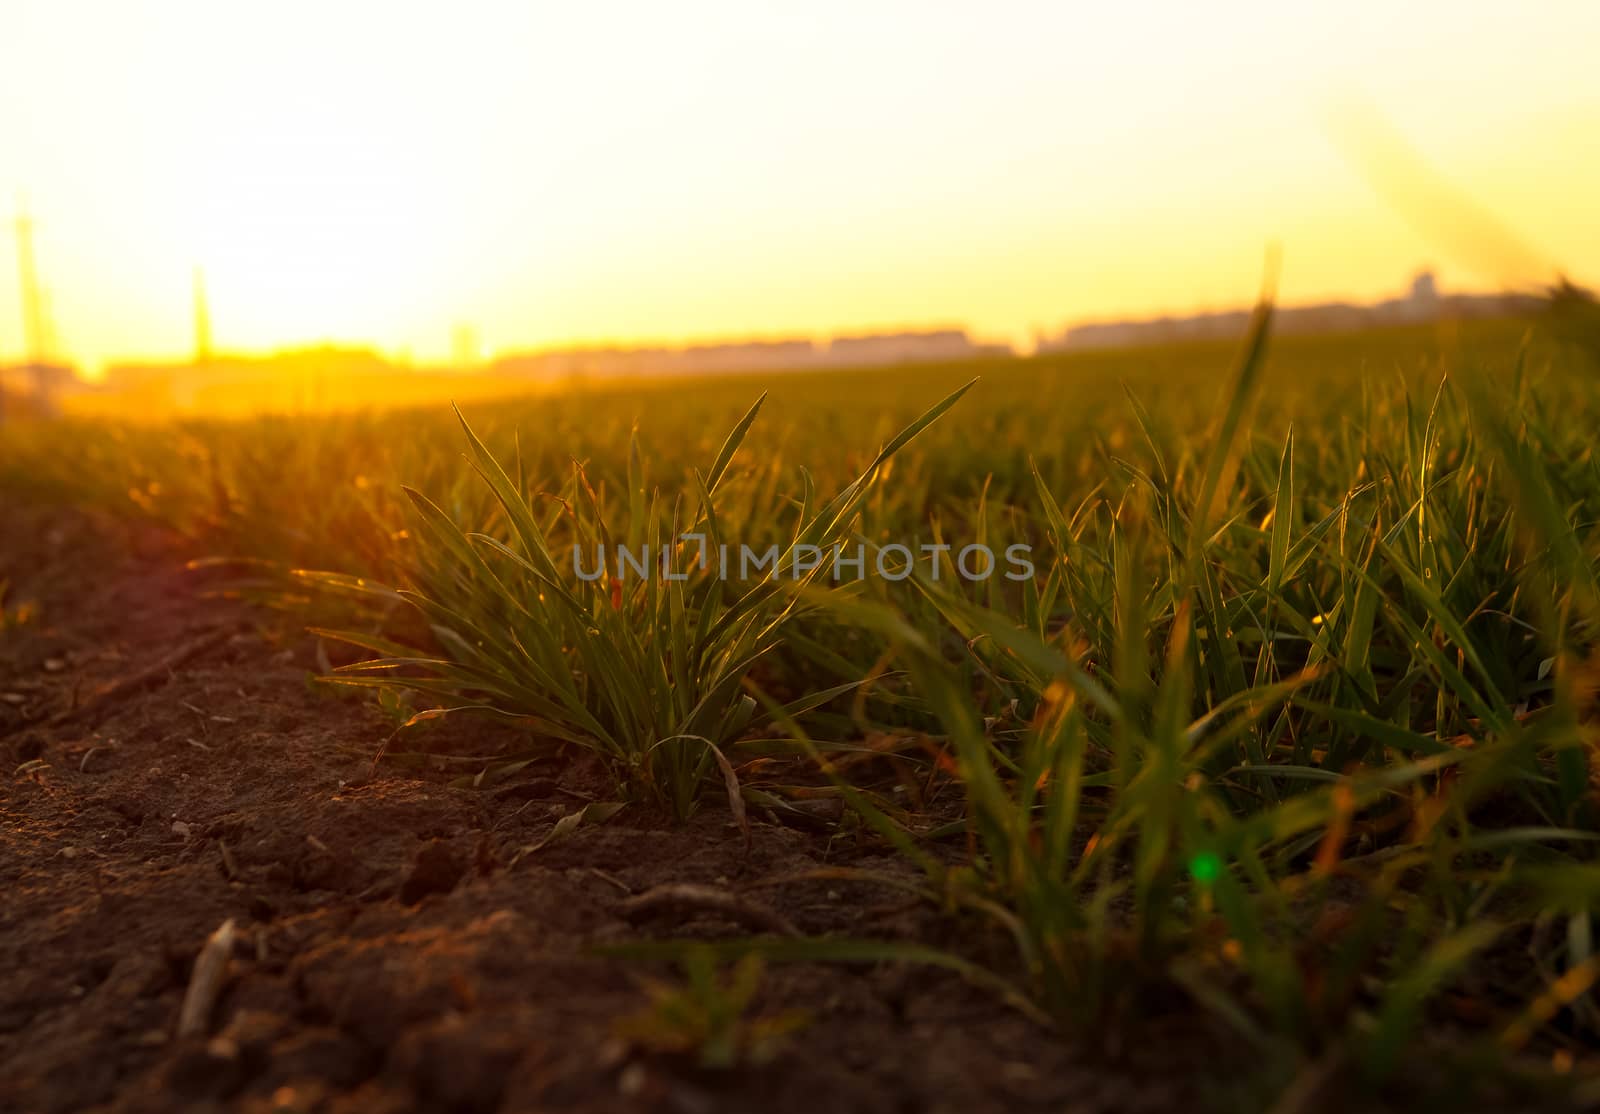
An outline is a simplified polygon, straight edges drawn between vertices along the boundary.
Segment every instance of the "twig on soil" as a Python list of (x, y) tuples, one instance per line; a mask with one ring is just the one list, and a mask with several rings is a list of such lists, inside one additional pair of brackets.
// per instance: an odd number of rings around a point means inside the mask
[(221, 644), (238, 630), (237, 624), (229, 624), (212, 630), (182, 646), (145, 669), (106, 686), (95, 693), (84, 703), (74, 705), (46, 720), (46, 727), (55, 728), (84, 721), (86, 726), (92, 726), (98, 715), (119, 700), (138, 691), (165, 683), (175, 671), (196, 657)]
[(613, 875), (599, 868), (591, 867), (590, 872), (604, 881), (619, 889), (625, 894), (631, 895), (633, 891), (627, 883)]
[(683, 909), (720, 914), (751, 927), (790, 937), (798, 937), (802, 934), (782, 915), (769, 908), (746, 900), (728, 891), (709, 886), (689, 883), (660, 885), (618, 903), (617, 910), (628, 920), (642, 919), (656, 912), (671, 909)]
[(233, 919), (228, 918), (214, 931), (203, 946), (196, 960), (194, 970), (181, 1007), (177, 1028), (178, 1039), (204, 1035), (208, 1029), (211, 1015), (226, 979), (229, 959), (233, 951), (236, 932)]
[(526, 801), (514, 811), (508, 815), (501, 818), (493, 824), (489, 830), (491, 832), (497, 831), (507, 823), (518, 816), (532, 805), (539, 802), (533, 799)]
[(225, 875), (230, 881), (238, 881), (242, 880), (242, 875), (229, 847), (224, 840), (218, 839), (217, 843)]
[(352, 900), (359, 905), (391, 896), (398, 891), (399, 886), (393, 879), (382, 879), (356, 894)]

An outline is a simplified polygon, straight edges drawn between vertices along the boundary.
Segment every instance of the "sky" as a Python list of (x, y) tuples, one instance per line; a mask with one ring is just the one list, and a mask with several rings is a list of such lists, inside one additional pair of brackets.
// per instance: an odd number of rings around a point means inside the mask
[[(1335, 4), (875, 3), (634, 3), (459, 0), (449, 4), (306, 0), (6, 0), (0, 44), (0, 360), (24, 352), (11, 212), (29, 210), (58, 354), (93, 368), (120, 359), (178, 357), (190, 352), (193, 273), (203, 268), (216, 347), (243, 351), (322, 342), (361, 343), (420, 362), (448, 357), (456, 325), (470, 324), (487, 354), (574, 342), (673, 343), (714, 337), (815, 336), (873, 328), (966, 325), (980, 337), (1019, 343), (1074, 320), (1242, 305), (1256, 294), (1268, 244), (1281, 244), (1284, 300), (1382, 297), (1431, 265), (1445, 291), (1541, 282), (1557, 267), (1581, 281), (1600, 281), (1600, 4), (1342, 3)], [(1381, 120), (1451, 187), (1514, 235), (1517, 250), (1484, 249), (1403, 199), (1350, 138), (1360, 113)]]

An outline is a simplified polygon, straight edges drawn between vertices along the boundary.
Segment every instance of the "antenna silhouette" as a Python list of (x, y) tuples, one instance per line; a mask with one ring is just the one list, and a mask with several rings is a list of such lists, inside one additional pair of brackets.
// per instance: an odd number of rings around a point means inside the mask
[(210, 363), (212, 356), (212, 347), (211, 324), (203, 269), (197, 266), (193, 269), (193, 311), (194, 345), (193, 361), (196, 366), (203, 366)]
[(37, 366), (45, 362), (48, 344), (43, 301), (39, 285), (33, 246), (33, 223), (24, 204), (19, 204), (15, 225), (24, 334), (29, 363)]

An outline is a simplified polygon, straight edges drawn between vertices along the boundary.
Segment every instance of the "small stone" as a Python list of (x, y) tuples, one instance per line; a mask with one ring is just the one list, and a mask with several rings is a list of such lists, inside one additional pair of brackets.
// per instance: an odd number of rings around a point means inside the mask
[(268, 1010), (242, 1009), (231, 1021), (222, 1035), (211, 1043), (216, 1044), (218, 1040), (230, 1041), (241, 1053), (258, 1053), (264, 1057), (273, 1044), (290, 1033), (293, 1028), (292, 1022), (281, 1015)]
[(66, 663), (64, 659), (57, 657), (46, 658), (43, 664), (44, 670), (49, 673), (58, 673), (62, 671), (66, 668)]
[(191, 825), (183, 821), (174, 821), (171, 827), (172, 833), (184, 839), (190, 838), (192, 833), (192, 829)]
[(643, 1093), (649, 1084), (649, 1076), (648, 1069), (640, 1063), (634, 1062), (623, 1069), (618, 1078), (618, 1092), (625, 1097), (635, 1097)]

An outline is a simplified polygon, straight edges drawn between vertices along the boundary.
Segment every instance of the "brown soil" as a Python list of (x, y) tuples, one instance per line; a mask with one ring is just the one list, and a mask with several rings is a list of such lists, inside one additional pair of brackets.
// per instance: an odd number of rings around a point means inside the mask
[[(393, 724), (367, 700), (332, 696), (307, 680), (316, 669), (316, 643), (280, 616), (204, 594), (180, 544), (154, 530), (58, 510), (10, 508), (0, 531), (0, 580), (10, 580), (7, 608), (29, 602), (33, 616), (0, 632), (0, 885), (0, 1111), (231, 1109), (289, 1111), (803, 1111), (1166, 1110), (1211, 1104), (1240, 1055), (1190, 1008), (1153, 1018), (1108, 1054), (1040, 1029), (989, 995), (943, 973), (893, 964), (772, 966), (757, 1011), (807, 1010), (812, 1020), (766, 1065), (716, 1073), (634, 1047), (616, 1035), (618, 1021), (642, 1009), (639, 974), (672, 972), (588, 954), (594, 942), (690, 935), (727, 938), (750, 930), (712, 910), (668, 906), (642, 917), (625, 901), (662, 883), (700, 883), (742, 894), (807, 932), (949, 943), (950, 923), (860, 883), (759, 883), (823, 865), (894, 867), (881, 848), (757, 820), (748, 847), (724, 809), (710, 808), (685, 827), (633, 805), (605, 823), (516, 858), (604, 788), (582, 758), (553, 759), (492, 790), (450, 788), (448, 773), (399, 769), (374, 761)], [(202, 942), (229, 917), (241, 932), (207, 1036), (177, 1039), (174, 1023)], [(493, 728), (465, 722), (437, 727), (436, 745), (483, 754), (505, 743)]]

